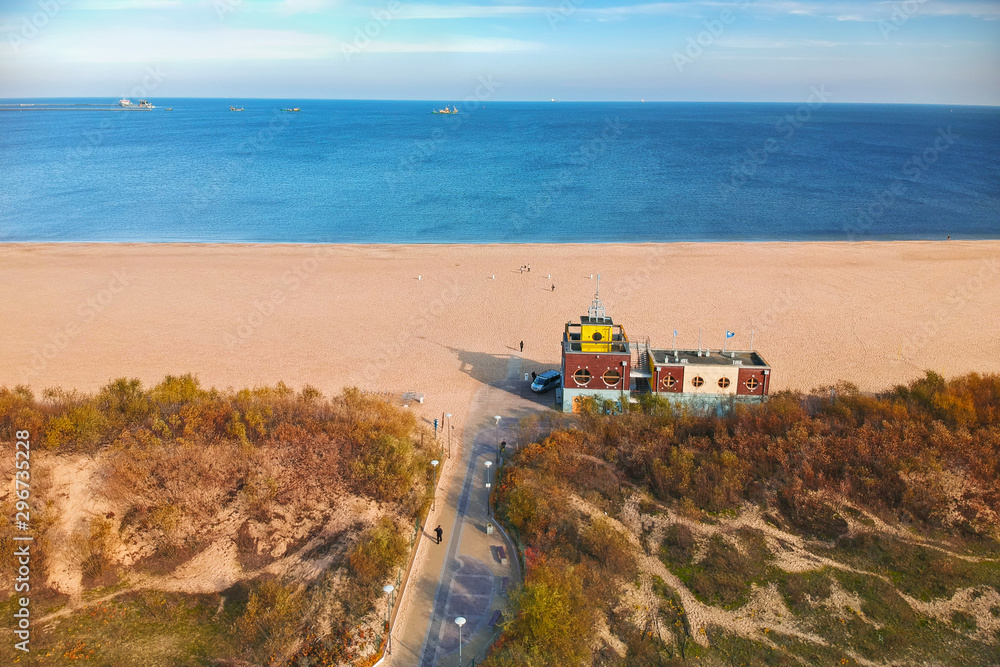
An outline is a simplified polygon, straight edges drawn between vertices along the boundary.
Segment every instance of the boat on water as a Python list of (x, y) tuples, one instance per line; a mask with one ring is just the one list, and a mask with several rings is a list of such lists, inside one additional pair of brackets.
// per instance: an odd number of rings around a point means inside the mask
[(300, 108), (284, 108), (286, 109), (282, 109), (282, 111), (287, 112), (300, 112)]
[(118, 101), (118, 105), (123, 108), (139, 109), (150, 110), (155, 108), (155, 106), (146, 100), (140, 100), (138, 105), (134, 105), (129, 98), (124, 98)]
[(447, 106), (441, 109), (437, 109), (432, 111), (433, 114), (459, 114), (457, 107), (453, 106), (450, 110)]
[(230, 106), (230, 111), (236, 111), (240, 112), (244, 111), (244, 108), (243, 107), (237, 108), (233, 106)]

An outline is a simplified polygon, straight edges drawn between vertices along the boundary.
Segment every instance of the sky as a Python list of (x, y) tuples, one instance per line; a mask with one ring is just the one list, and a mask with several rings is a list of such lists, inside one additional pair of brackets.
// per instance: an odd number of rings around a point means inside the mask
[(604, 0), (27, 0), (0, 0), (0, 97), (184, 97), (322, 99), (522, 100), (594, 100), (804, 102), (817, 90), (825, 90), (832, 102), (1000, 105), (1000, 0), (812, 1), (777, 0), (613, 2)]

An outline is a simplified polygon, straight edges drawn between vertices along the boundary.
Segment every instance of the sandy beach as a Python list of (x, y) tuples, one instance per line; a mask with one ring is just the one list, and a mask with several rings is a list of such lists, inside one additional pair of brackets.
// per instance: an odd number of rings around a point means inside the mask
[(634, 338), (649, 337), (654, 346), (671, 347), (675, 328), (678, 346), (697, 346), (700, 328), (704, 346), (721, 347), (726, 329), (736, 332), (729, 349), (755, 346), (773, 367), (772, 390), (808, 389), (846, 380), (873, 391), (913, 379), (927, 368), (951, 376), (971, 371), (1000, 373), (1000, 245), (998, 241), (947, 242), (427, 246), (140, 244), (0, 244), (0, 293), (4, 306), (0, 326), (0, 385), (93, 390), (115, 377), (138, 377), (148, 385), (168, 374), (196, 373), (204, 386), (239, 387), (285, 382), (296, 389), (308, 383), (329, 394), (351, 385), (370, 390), (423, 392), (425, 413), (462, 412), (480, 383), (504, 377), (508, 357), (524, 342), (525, 370), (558, 367), (563, 323), (586, 313), (601, 273), (601, 294), (609, 313)]

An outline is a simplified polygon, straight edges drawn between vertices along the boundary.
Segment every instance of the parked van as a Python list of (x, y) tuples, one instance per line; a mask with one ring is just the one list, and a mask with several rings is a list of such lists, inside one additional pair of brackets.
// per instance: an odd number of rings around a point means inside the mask
[(531, 386), (532, 391), (539, 393), (543, 393), (560, 385), (561, 381), (561, 372), (554, 370), (549, 370), (537, 375)]

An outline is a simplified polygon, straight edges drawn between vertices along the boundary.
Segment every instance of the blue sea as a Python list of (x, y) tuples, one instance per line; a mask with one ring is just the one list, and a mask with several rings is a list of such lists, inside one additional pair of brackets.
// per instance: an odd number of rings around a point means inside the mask
[[(0, 241), (139, 241), (422, 243), (718, 241), (1000, 238), (1000, 107), (823, 104), (665, 103), (486, 103), (387, 101), (154, 99), (151, 111), (119, 109), (111, 99), (4, 100), (0, 108)], [(457, 115), (430, 113), (446, 104), (458, 106)]]

